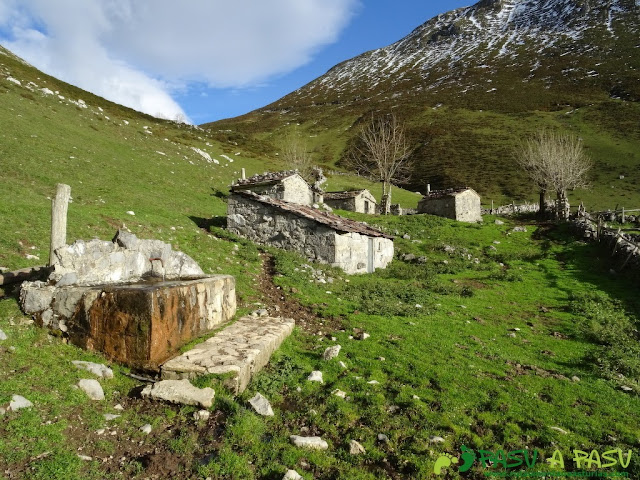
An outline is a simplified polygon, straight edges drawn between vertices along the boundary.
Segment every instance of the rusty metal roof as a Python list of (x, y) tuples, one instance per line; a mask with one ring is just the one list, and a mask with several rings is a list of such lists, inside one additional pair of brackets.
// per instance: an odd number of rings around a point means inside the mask
[(288, 171), (272, 172), (266, 172), (262, 174), (257, 174), (245, 179), (237, 179), (231, 187), (234, 190), (243, 187), (269, 184), (281, 182), (283, 180), (289, 177), (300, 174), (297, 170), (286, 170)]
[(330, 192), (326, 192), (322, 195), (325, 200), (344, 200), (354, 198), (366, 191), (372, 196), (367, 189), (361, 189), (357, 190), (341, 191)]
[(393, 239), (393, 236), (388, 235), (361, 222), (359, 222), (313, 208), (309, 206), (301, 205), (288, 202), (262, 195), (259, 195), (254, 192), (246, 190), (234, 191), (234, 195), (238, 195), (251, 200), (271, 206), (279, 210), (297, 215), (327, 226), (339, 232), (350, 233), (356, 233), (373, 237), (380, 237), (389, 239)]
[(474, 190), (469, 187), (455, 187), (457, 188), (452, 188), (441, 190), (434, 190), (427, 194), (423, 196), (423, 200), (437, 199), (447, 197), (453, 197), (457, 195), (466, 191), (471, 191), (475, 193), (479, 196)]

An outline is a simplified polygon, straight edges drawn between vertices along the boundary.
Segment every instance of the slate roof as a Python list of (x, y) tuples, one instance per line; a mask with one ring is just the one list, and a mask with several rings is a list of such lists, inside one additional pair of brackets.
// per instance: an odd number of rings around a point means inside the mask
[(342, 191), (330, 192), (325, 192), (323, 195), (324, 200), (344, 200), (354, 198), (361, 194), (363, 192), (367, 189), (361, 189), (359, 190)]
[(459, 194), (469, 190), (477, 194), (474, 190), (469, 187), (455, 187), (457, 188), (452, 188), (441, 190), (434, 190), (427, 194), (423, 196), (423, 200), (427, 200), (436, 199), (447, 197), (454, 197)]
[(262, 174), (257, 174), (245, 179), (239, 179), (231, 186), (232, 190), (235, 190), (242, 187), (272, 184), (280, 182), (285, 179), (295, 175), (299, 175), (298, 170), (286, 170), (288, 171), (274, 172), (266, 172)]
[(348, 233), (356, 233), (372, 237), (378, 237), (392, 239), (395, 237), (386, 234), (363, 223), (342, 217), (331, 213), (318, 210), (308, 206), (296, 204), (257, 194), (251, 191), (245, 190), (234, 191), (235, 195), (241, 196), (250, 200), (265, 204), (285, 212), (291, 213), (327, 226), (339, 232)]

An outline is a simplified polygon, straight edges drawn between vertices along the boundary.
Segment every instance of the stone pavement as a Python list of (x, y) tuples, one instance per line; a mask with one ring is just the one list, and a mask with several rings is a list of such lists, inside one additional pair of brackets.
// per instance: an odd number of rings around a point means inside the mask
[(254, 375), (267, 364), (271, 355), (292, 332), (295, 325), (294, 319), (275, 317), (243, 317), (204, 342), (197, 345), (187, 352), (164, 363), (161, 368), (161, 378), (166, 379), (191, 379), (204, 375), (234, 373), (232, 377), (225, 380), (225, 385), (236, 394), (242, 393)]

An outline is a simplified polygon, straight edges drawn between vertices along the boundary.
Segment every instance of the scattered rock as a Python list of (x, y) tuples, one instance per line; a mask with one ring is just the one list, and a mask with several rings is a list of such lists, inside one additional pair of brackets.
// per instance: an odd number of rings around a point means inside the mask
[(288, 470), (282, 479), (283, 480), (303, 480), (303, 478), (297, 471), (293, 470)]
[(402, 256), (401, 254), (401, 259), (408, 262), (414, 261), (416, 258), (417, 257), (413, 254), (403, 254)]
[(20, 395), (13, 395), (11, 401), (9, 405), (9, 410), (14, 411), (25, 408), (29, 408), (33, 406), (33, 403), (24, 397)]
[(502, 243), (501, 242), (497, 240), (495, 240), (492, 242), (494, 245), (498, 245)]
[(97, 401), (101, 401), (105, 399), (104, 392), (100, 384), (97, 380), (93, 379), (81, 379), (77, 384), (80, 389), (85, 392), (90, 399)]
[(124, 409), (124, 407), (120, 404), (118, 404), (114, 406), (114, 410), (121, 411), (125, 410)]
[(496, 225), (504, 225), (504, 222), (498, 219), (496, 219), (495, 222)]
[(114, 420), (120, 417), (121, 415), (107, 413), (102, 416), (106, 419), (104, 420), (110, 421)]
[(152, 430), (152, 426), (150, 424), (146, 424), (141, 427), (140, 426), (140, 431), (141, 431), (146, 434), (150, 434)]
[(512, 229), (512, 232), (527, 232), (527, 228), (524, 226), (517, 226)]
[(339, 353), (341, 349), (341, 345), (336, 345), (326, 348), (323, 354), (323, 358), (326, 362), (338, 356)]
[(512, 338), (516, 338), (516, 336), (517, 336), (515, 332), (511, 332), (507, 334), (507, 336)]
[(350, 443), (350, 454), (352, 455), (356, 455), (365, 454), (366, 450), (364, 448), (360, 443), (355, 440), (351, 440)]
[(561, 428), (559, 427), (553, 426), (548, 428), (550, 428), (550, 429), (566, 435), (568, 432)]
[(211, 413), (207, 410), (200, 410), (196, 412), (194, 412), (193, 417), (195, 421), (207, 421), (210, 417)]
[(406, 240), (410, 240), (411, 238), (412, 237), (408, 234), (405, 234), (401, 237)]
[(430, 436), (429, 438), (429, 442), (432, 443), (444, 443), (445, 441), (446, 440), (442, 437), (438, 436)]
[(624, 385), (623, 384), (620, 388), (624, 391), (626, 392), (630, 392), (634, 390), (631, 387)]
[(327, 442), (320, 437), (315, 436), (311, 437), (304, 437), (296, 435), (291, 435), (290, 440), (295, 446), (305, 448), (312, 449), (327, 450), (328, 446)]
[(133, 211), (127, 211), (126, 213), (130, 215), (135, 216), (135, 212)]
[(323, 375), (321, 371), (312, 371), (310, 375), (308, 376), (307, 380), (309, 381), (313, 381), (323, 383)]
[(0, 331), (0, 341), (3, 341), (8, 339), (8, 337), (1, 329)]
[(337, 389), (333, 391), (332, 390), (332, 394), (341, 398), (345, 399), (346, 397), (346, 392), (342, 391), (338, 389)]
[(379, 433), (377, 436), (377, 440), (382, 443), (389, 443), (389, 439), (387, 435), (382, 433)]
[(110, 379), (114, 377), (112, 369), (107, 367), (103, 364), (99, 364), (91, 362), (83, 361), (71, 361), (77, 368), (86, 370), (95, 375), (101, 378), (105, 378)]
[(412, 397), (414, 400), (420, 400), (420, 397), (419, 396), (414, 394)]
[(376, 385), (378, 384), (381, 383), (376, 380), (372, 380), (366, 383), (369, 383), (367, 384)]
[(346, 369), (347, 369), (347, 366), (344, 361), (339, 361), (339, 363), (338, 363), (341, 368)]
[(580, 378), (577, 376), (572, 376), (571, 379), (574, 382), (580, 382)]
[(366, 333), (367, 332), (363, 332), (359, 334), (358, 339), (363, 340), (364, 340), (370, 337), (370, 334)]
[(249, 402), (255, 411), (259, 414), (265, 416), (274, 416), (274, 413), (270, 404), (268, 400), (264, 396), (259, 393), (255, 393), (257, 394), (249, 400)]
[(92, 461), (93, 459), (92, 457), (84, 455), (78, 454), (77, 453), (78, 458), (82, 460), (83, 461)]
[(185, 379), (181, 380), (164, 380), (151, 385), (146, 386), (141, 393), (143, 397), (149, 397), (153, 399), (162, 400), (174, 403), (200, 406), (204, 408), (208, 408), (212, 406), (215, 393), (213, 389), (208, 387), (202, 389), (195, 387), (188, 380)]

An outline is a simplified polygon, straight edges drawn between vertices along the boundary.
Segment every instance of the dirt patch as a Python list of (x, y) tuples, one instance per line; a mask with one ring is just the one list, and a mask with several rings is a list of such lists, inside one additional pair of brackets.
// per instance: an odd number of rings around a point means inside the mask
[(272, 256), (266, 253), (261, 253), (263, 266), (262, 271), (258, 278), (258, 289), (262, 297), (267, 309), (271, 315), (294, 319), (297, 325), (307, 332), (316, 334), (319, 330), (325, 331), (336, 331), (344, 328), (342, 319), (337, 317), (329, 317), (327, 318), (319, 316), (314, 312), (312, 307), (302, 305), (297, 299), (274, 284), (273, 278), (276, 273), (275, 262)]

